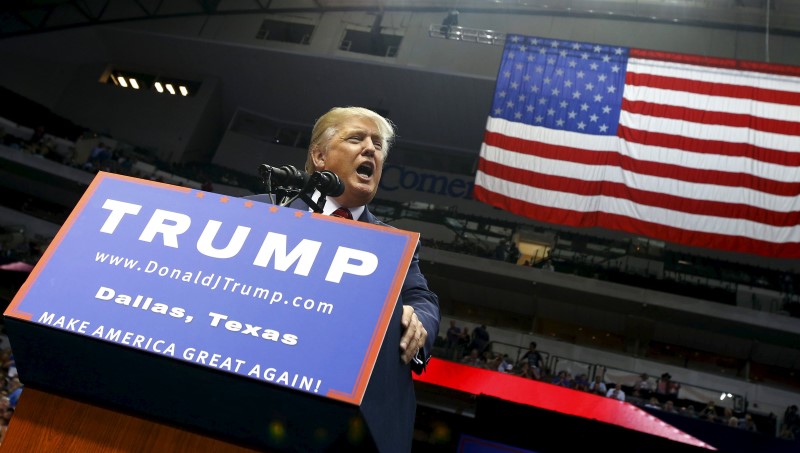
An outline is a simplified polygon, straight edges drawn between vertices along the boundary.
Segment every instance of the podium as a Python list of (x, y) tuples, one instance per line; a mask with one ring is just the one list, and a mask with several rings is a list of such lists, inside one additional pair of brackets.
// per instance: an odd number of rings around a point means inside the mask
[(37, 390), (28, 387), (14, 416), (13, 427), (2, 443), (2, 451), (71, 452), (89, 452), (168, 451), (172, 452), (211, 451), (222, 453), (253, 453), (258, 450), (244, 448), (209, 437), (113, 411)]
[[(396, 270), (406, 268), (417, 240), (413, 233), (400, 232), (400, 257), (391, 257), (390, 281), (377, 309), (370, 308), (368, 292), (349, 308), (332, 290), (315, 298), (337, 307), (329, 314), (309, 332), (300, 326), (316, 322), (310, 313), (286, 308), (303, 304), (302, 298), (280, 300), (274, 305), (214, 292), (186, 279), (156, 283), (140, 291), (153, 296), (150, 304), (142, 297), (107, 296), (110, 287), (119, 288), (142, 277), (143, 271), (96, 264), (100, 250), (113, 246), (101, 235), (89, 242), (73, 230), (107, 230), (108, 221), (92, 213), (93, 206), (107, 206), (107, 199), (125, 197), (144, 183), (152, 194), (134, 199), (140, 206), (155, 203), (162, 209), (170, 208), (170, 196), (185, 204), (187, 199), (210, 198), (216, 195), (101, 173), (5, 313), (5, 323), (24, 390), (2, 446), (13, 451), (349, 451), (410, 451), (414, 419), (397, 414), (413, 414), (416, 406), (412, 375), (399, 356), (401, 306), (396, 302), (404, 273)], [(68, 273), (80, 265), (82, 247), (89, 247), (88, 271), (97, 273), (86, 279), (95, 282), (88, 291)], [(296, 231), (323, 219), (305, 218), (290, 225)], [(132, 248), (114, 252), (132, 254), (151, 245), (134, 243)], [(380, 231), (356, 231), (357, 236), (378, 234), (382, 248), (386, 243)], [(254, 363), (275, 363), (274, 377)], [(366, 272), (347, 261), (355, 276), (339, 275), (342, 281)], [(361, 311), (371, 311), (373, 319), (360, 328), (367, 318), (359, 318)], [(67, 253), (76, 263), (64, 264), (56, 258)], [(190, 294), (209, 295), (208, 300), (183, 299)], [(225, 321), (244, 317), (255, 324)], [(353, 291), (342, 287), (342, 294), (353, 300)], [(190, 261), (202, 264), (206, 258), (192, 255)], [(283, 346), (270, 333), (294, 332), (280, 336)], [(210, 260), (205, 272), (219, 272)], [(102, 184), (111, 181), (113, 189), (105, 193)], [(208, 211), (208, 201), (203, 201), (197, 211)], [(271, 214), (299, 217), (293, 213), (277, 213), (273, 206)], [(239, 216), (235, 223), (241, 226), (250, 220)], [(304, 378), (317, 386), (300, 386)], [(361, 343), (347, 336), (366, 338)], [(157, 303), (168, 307), (156, 312)], [(240, 335), (247, 330), (260, 335)], [(297, 370), (279, 374), (281, 368)], [(249, 279), (245, 272), (235, 278)], [(210, 318), (199, 316), (208, 310)]]

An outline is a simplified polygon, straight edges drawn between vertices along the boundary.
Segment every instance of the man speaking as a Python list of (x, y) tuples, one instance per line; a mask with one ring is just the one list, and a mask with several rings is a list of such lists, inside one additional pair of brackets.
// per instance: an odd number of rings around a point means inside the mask
[[(439, 328), (440, 317), (438, 298), (429, 288), (419, 268), (418, 243), (401, 290), (399, 301), (403, 310), (396, 310), (382, 346), (361, 407), (365, 417), (383, 420), (386, 426), (372, 426), (371, 430), (380, 432), (383, 439), (390, 439), (391, 451), (410, 451), (416, 410), (416, 402), (411, 372), (423, 373)], [(385, 226), (389, 226), (379, 220), (367, 209), (367, 205), (374, 197), (378, 189), (384, 163), (395, 135), (393, 123), (369, 109), (358, 107), (335, 107), (318, 119), (312, 131), (305, 169), (309, 173), (331, 171), (344, 183), (344, 192), (337, 196), (327, 196), (322, 204), (324, 215), (332, 215)], [(299, 199), (288, 206), (298, 209), (309, 209), (307, 202)], [(248, 198), (260, 201), (269, 201), (266, 195), (256, 195)], [(311, 195), (311, 200), (318, 200), (321, 194), (317, 191)], [(400, 325), (398, 333), (390, 330), (396, 325)], [(386, 418), (387, 411), (397, 415)]]

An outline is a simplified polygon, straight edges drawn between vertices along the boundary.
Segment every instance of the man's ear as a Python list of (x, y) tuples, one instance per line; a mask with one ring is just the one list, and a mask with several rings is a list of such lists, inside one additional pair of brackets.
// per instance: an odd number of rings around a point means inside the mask
[(313, 161), (316, 171), (322, 171), (325, 167), (325, 155), (323, 147), (319, 146), (320, 145), (315, 145), (311, 152), (312, 161)]

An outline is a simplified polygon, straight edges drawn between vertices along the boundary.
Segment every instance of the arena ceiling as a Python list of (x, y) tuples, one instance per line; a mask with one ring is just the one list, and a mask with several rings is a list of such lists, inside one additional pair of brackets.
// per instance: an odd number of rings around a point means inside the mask
[(654, 22), (678, 22), (709, 27), (729, 28), (793, 35), (800, 34), (800, 3), (792, 0), (629, 0), (203, 0), (11, 0), (0, 3), (0, 38), (47, 31), (116, 22), (197, 15), (232, 14), (274, 14), (291, 12), (372, 11), (445, 11), (456, 8), (462, 12), (492, 14), (568, 15), (578, 17), (597, 17)]

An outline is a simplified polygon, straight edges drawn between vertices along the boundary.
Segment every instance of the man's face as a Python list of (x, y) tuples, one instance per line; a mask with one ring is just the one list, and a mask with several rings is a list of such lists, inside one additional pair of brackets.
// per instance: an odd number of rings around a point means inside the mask
[(368, 204), (376, 194), (381, 176), (384, 159), (383, 149), (385, 145), (377, 127), (373, 121), (365, 118), (353, 117), (342, 122), (339, 126), (337, 131), (330, 140), (327, 146), (321, 146), (311, 151), (316, 171), (328, 170), (334, 172), (345, 184), (345, 193), (335, 199), (343, 207), (352, 208)]

